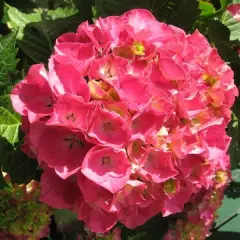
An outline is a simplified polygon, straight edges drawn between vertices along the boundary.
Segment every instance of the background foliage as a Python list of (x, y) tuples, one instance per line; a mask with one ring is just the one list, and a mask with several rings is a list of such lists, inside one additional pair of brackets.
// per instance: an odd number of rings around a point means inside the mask
[[(233, 68), (235, 75), (235, 83), (240, 87), (240, 21), (236, 21), (226, 9), (231, 4), (240, 4), (240, 0), (94, 0), (0, 0), (0, 166), (3, 171), (10, 173), (12, 181), (16, 183), (27, 183), (32, 179), (39, 179), (41, 172), (37, 164), (36, 160), (28, 158), (19, 148), (23, 139), (20, 118), (12, 109), (9, 98), (9, 94), (12, 88), (19, 80), (23, 79), (30, 65), (41, 62), (46, 63), (51, 54), (55, 40), (62, 33), (76, 30), (77, 26), (83, 21), (93, 22), (95, 18), (111, 15), (118, 15), (133, 8), (145, 8), (151, 10), (158, 20), (175, 25), (190, 33), (197, 28), (208, 38), (212, 45), (216, 47), (222, 57)], [(75, 216), (65, 211), (55, 211), (55, 220), (52, 224), (52, 239), (74, 239), (78, 231), (83, 231), (83, 225), (77, 221)], [(240, 99), (237, 99), (233, 108), (233, 115), (232, 120), (227, 130), (232, 139), (229, 151), (235, 176), (240, 175)], [(134, 231), (123, 229), (126, 239), (160, 239), (167, 227), (170, 220), (174, 220), (174, 217), (163, 219), (159, 217), (153, 219), (145, 225)], [(235, 200), (239, 197), (240, 188), (239, 180), (235, 177), (227, 192), (227, 199)], [(223, 217), (228, 213), (220, 211), (220, 217), (215, 229), (220, 229), (227, 220)], [(0, 174), (0, 189), (8, 187)], [(239, 198), (236, 209), (232, 209), (232, 214), (238, 215), (237, 209), (239, 205)], [(220, 239), (218, 234), (216, 239)], [(240, 239), (238, 234), (236, 239)]]

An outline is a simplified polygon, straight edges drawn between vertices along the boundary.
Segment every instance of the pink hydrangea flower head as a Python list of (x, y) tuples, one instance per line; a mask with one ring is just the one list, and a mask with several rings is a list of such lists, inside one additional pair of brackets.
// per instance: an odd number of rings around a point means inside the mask
[[(177, 221), (176, 228), (167, 234), (166, 239), (181, 239), (184, 235), (189, 239), (204, 239), (209, 233), (209, 229), (215, 216), (216, 206), (220, 205), (225, 187), (228, 181), (230, 165), (228, 150), (231, 140), (226, 133), (226, 128), (231, 118), (231, 108), (239, 91), (234, 83), (234, 74), (230, 67), (222, 60), (217, 51), (198, 30), (191, 34), (187, 34), (181, 29), (158, 21), (149, 11), (142, 9), (133, 9), (120, 16), (112, 16), (97, 19), (93, 25), (83, 21), (79, 26), (76, 33), (66, 33), (58, 37), (48, 64), (48, 70), (41, 64), (33, 65), (24, 79), (16, 85), (11, 94), (11, 98), (14, 109), (22, 116), (22, 128), (25, 135), (22, 149), (30, 158), (36, 158), (40, 167), (44, 169), (41, 181), (42, 186), (41, 200), (52, 207), (70, 209), (78, 213), (78, 218), (85, 222), (90, 231), (107, 234), (118, 221), (130, 228), (135, 228), (144, 223), (157, 214), (166, 216), (184, 211), (186, 219)], [(237, 18), (237, 5), (229, 5), (228, 10)]]

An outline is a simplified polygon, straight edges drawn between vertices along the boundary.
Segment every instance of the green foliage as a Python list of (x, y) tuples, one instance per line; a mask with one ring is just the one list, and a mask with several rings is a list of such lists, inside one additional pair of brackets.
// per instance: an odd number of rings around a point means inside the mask
[(227, 11), (223, 14), (222, 19), (222, 23), (226, 26), (227, 26), (230, 31), (230, 40), (232, 41), (236, 40), (240, 41), (240, 21), (235, 20), (231, 14)]
[(21, 184), (23, 183), (26, 184), (33, 179), (38, 180), (39, 180), (40, 174), (41, 174), (41, 170), (39, 168), (36, 160), (32, 159), (27, 156), (18, 148), (16, 148), (6, 154), (2, 161), (2, 167), (3, 171), (9, 173), (11, 177), (11, 181), (14, 183)]
[(47, 11), (40, 8), (34, 10), (34, 12), (28, 13), (24, 13), (15, 8), (7, 4), (5, 9), (6, 15), (4, 20), (11, 29), (15, 29), (19, 27), (18, 35), (17, 36), (18, 40), (17, 43), (20, 48), (29, 58), (35, 62), (42, 62), (46, 63), (51, 54), (53, 50), (53, 45), (57, 37), (61, 34), (67, 31), (75, 30), (78, 25), (80, 21), (78, 14), (77, 16), (78, 10), (75, 8), (71, 8), (67, 7), (63, 8), (59, 8), (52, 10)]
[(208, 24), (208, 35), (209, 37), (212, 41), (225, 61), (233, 63), (240, 64), (240, 59), (237, 52), (232, 47), (232, 45), (229, 39), (230, 33), (229, 29), (220, 22), (219, 21), (211, 20)]
[(10, 111), (3, 107), (0, 107), (0, 136), (5, 138), (7, 139), (9, 143), (13, 144), (13, 145), (18, 142), (18, 132), (20, 124), (20, 122)]
[[(190, 31), (197, 18), (200, 13), (198, 1), (188, 0), (95, 0), (95, 4), (96, 16), (106, 16), (115, 14), (119, 15), (123, 13), (128, 10), (136, 8), (144, 8), (152, 11), (158, 20), (167, 22), (167, 23), (175, 25), (184, 29)], [(188, 10), (191, 9), (191, 11)]]
[(17, 49), (15, 49), (16, 36), (17, 32), (15, 31), (6, 36), (0, 37), (0, 88), (1, 88), (5, 87), (8, 83), (9, 79), (9, 73), (14, 71), (16, 67), (17, 63), (18, 60), (16, 59)]
[(42, 229), (42, 228), (49, 226), (51, 212), (50, 208), (46, 205), (38, 202), (39, 188), (32, 185), (34, 192), (29, 192), (26, 185), (19, 186), (15, 184), (14, 185), (9, 182), (9, 185), (11, 185), (11, 189), (5, 190), (0, 190), (0, 227), (1, 231), (6, 232), (17, 237), (21, 236), (24, 239), (37, 239)]
[[(17, 63), (16, 57), (17, 51), (15, 48), (16, 36), (17, 32), (13, 32), (8, 35), (0, 38), (0, 87), (2, 91), (10, 84), (9, 74), (15, 70)], [(1, 95), (0, 98), (0, 137), (5, 138), (9, 143), (13, 145), (18, 142), (18, 132), (20, 124), (19, 118), (16, 115), (12, 109), (9, 99), (9, 95)]]
[(199, 9), (201, 10), (201, 14), (200, 15), (205, 17), (213, 15), (216, 11), (215, 7), (214, 6), (211, 2), (199, 1)]
[(240, 99), (238, 98), (233, 108), (233, 111), (232, 120), (229, 124), (228, 129), (228, 134), (232, 137), (232, 141), (229, 150), (229, 155), (230, 153), (232, 169), (240, 168), (240, 158), (239, 160), (240, 152), (240, 110)]

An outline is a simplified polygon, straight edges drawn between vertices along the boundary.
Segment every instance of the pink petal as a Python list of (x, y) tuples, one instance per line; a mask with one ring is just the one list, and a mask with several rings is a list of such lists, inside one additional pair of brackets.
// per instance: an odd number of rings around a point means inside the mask
[(71, 179), (65, 180), (62, 179), (58, 176), (55, 173), (52, 169), (45, 167), (44, 171), (41, 177), (41, 188), (40, 201), (44, 202), (45, 203), (54, 208), (70, 208), (74, 206), (77, 201), (80, 197), (80, 192), (78, 188), (75, 183)]
[(52, 112), (52, 107), (55, 102), (54, 97), (48, 83), (48, 79), (46, 71), (42, 64), (36, 64), (31, 67), (25, 79), (16, 86), (13, 90), (10, 96), (12, 101), (13, 106), (16, 111), (23, 115), (27, 115), (28, 111), (31, 113), (31, 118), (29, 118), (30, 122), (35, 121), (41, 117), (48, 115)]
[(133, 110), (139, 110), (145, 107), (148, 103), (150, 99), (150, 95), (148, 91), (149, 84), (147, 79), (142, 77), (135, 77), (132, 75), (126, 75), (122, 77), (121, 77), (119, 81), (120, 82), (120, 86), (118, 90), (118, 93), (121, 99), (129, 104), (129, 108)]
[(117, 222), (117, 213), (108, 213), (94, 205), (94, 204), (87, 203), (83, 203), (79, 208), (78, 213), (78, 219), (80, 220), (84, 220), (84, 221), (89, 229), (93, 232), (99, 233), (103, 233), (109, 231)]
[(93, 119), (88, 130), (88, 134), (89, 140), (90, 140), (95, 143), (106, 146), (110, 146), (114, 148), (121, 148), (125, 146), (130, 138), (131, 133), (130, 128), (130, 126), (122, 119), (120, 115), (114, 112), (105, 110), (101, 106), (97, 106), (93, 114), (92, 119)]
[(49, 125), (63, 126), (70, 127), (82, 130), (82, 131), (86, 131), (88, 127), (91, 120), (91, 116), (94, 108), (94, 104), (88, 103), (84, 103), (82, 99), (79, 97), (74, 96), (69, 94), (65, 94), (64, 96), (60, 98), (59, 102), (54, 106), (54, 110), (52, 115), (50, 119), (48, 120), (46, 124)]
[(128, 163), (127, 154), (123, 151), (117, 151), (113, 149), (109, 148), (102, 148), (96, 146), (91, 149), (87, 154), (82, 165), (81, 171), (86, 177), (94, 182), (99, 185), (113, 193), (114, 193), (121, 189), (125, 185), (129, 178), (130, 174), (130, 164)]
[(168, 58), (161, 58), (159, 62), (160, 62), (160, 68), (164, 77), (168, 79), (177, 81), (178, 80), (186, 80), (187, 78), (187, 76), (184, 69), (172, 59)]
[(143, 174), (151, 177), (152, 181), (159, 183), (163, 182), (177, 175), (178, 171), (174, 168), (173, 164), (172, 153), (170, 152), (164, 152), (160, 150), (152, 149), (150, 152), (143, 169)]
[(76, 172), (80, 168), (84, 158), (86, 154), (92, 145), (85, 141), (85, 139), (82, 133), (77, 131), (73, 132), (67, 128), (63, 127), (46, 127), (45, 130), (40, 139), (37, 152), (38, 152), (38, 159), (46, 163), (51, 167), (56, 169), (56, 173), (61, 177), (65, 179)]
[(66, 93), (72, 94), (77, 96), (81, 96), (85, 101), (86, 102), (88, 102), (90, 98), (90, 94), (87, 82), (86, 81), (81, 75), (80, 72), (75, 69), (72, 65), (68, 64), (67, 65), (63, 64), (57, 64), (59, 63), (53, 61), (54, 63), (53, 68), (49, 73), (50, 84), (53, 91), (58, 95), (63, 95)]

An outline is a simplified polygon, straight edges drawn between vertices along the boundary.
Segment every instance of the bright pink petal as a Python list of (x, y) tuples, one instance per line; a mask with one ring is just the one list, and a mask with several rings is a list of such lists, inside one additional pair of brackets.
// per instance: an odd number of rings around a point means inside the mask
[(17, 112), (23, 115), (27, 115), (29, 111), (31, 113), (31, 117), (29, 117), (30, 122), (34, 121), (41, 117), (48, 115), (52, 112), (52, 107), (55, 102), (54, 97), (48, 83), (48, 79), (46, 71), (42, 64), (36, 64), (31, 67), (25, 79), (16, 86), (13, 90), (10, 96), (12, 101), (13, 106)]
[(121, 99), (129, 104), (129, 108), (133, 110), (139, 110), (143, 108), (147, 105), (150, 100), (150, 94), (148, 91), (149, 84), (147, 79), (142, 77), (135, 77), (132, 75), (126, 75), (122, 77), (121, 77), (119, 81), (120, 82), (120, 86), (118, 90), (118, 93)]
[(91, 62), (95, 57), (94, 45), (92, 43), (88, 43), (86, 44), (77, 42), (71, 43), (65, 42), (63, 43), (59, 43), (59, 44), (55, 46), (55, 50), (56, 54), (53, 56), (55, 60), (59, 63), (64, 64), (68, 64), (72, 65), (82, 74), (84, 74), (91, 63)]
[(124, 224), (127, 228), (133, 229), (144, 224), (145, 222), (157, 214), (160, 213), (161, 205), (160, 203), (155, 203), (155, 202), (145, 207), (130, 206), (130, 207), (122, 209), (119, 218), (120, 216), (120, 222)]
[(61, 97), (59, 102), (54, 106), (54, 110), (52, 115), (50, 119), (48, 120), (46, 124), (48, 125), (57, 126), (63, 126), (70, 127), (82, 130), (82, 131), (86, 131), (88, 127), (91, 120), (91, 116), (94, 108), (94, 104), (88, 103), (84, 103), (82, 99), (69, 94), (67, 94), (62, 97)]
[(93, 232), (98, 233), (103, 233), (108, 231), (116, 224), (118, 219), (117, 217), (117, 213), (108, 213), (105, 211), (99, 208), (93, 203), (89, 203), (85, 202), (86, 203), (81, 204), (78, 210), (78, 219), (80, 220), (84, 220), (84, 221), (89, 229)]
[(179, 168), (184, 175), (184, 177), (188, 177), (193, 171), (195, 167), (201, 165), (199, 164), (204, 164), (204, 159), (200, 155), (190, 154), (186, 156), (182, 158), (181, 157), (181, 162)]
[(84, 135), (80, 132), (73, 132), (68, 129), (64, 127), (47, 127), (44, 132), (41, 136), (38, 146), (38, 159), (46, 163), (51, 167), (56, 169), (57, 174), (64, 179), (75, 173), (80, 167), (86, 154), (92, 145), (85, 141)]
[(84, 175), (91, 180), (97, 184), (105, 188), (111, 192), (114, 193), (121, 189), (125, 185), (129, 178), (130, 174), (130, 165), (128, 161), (126, 153), (123, 151), (117, 151), (110, 148), (102, 148), (96, 146), (89, 151), (85, 157), (81, 170)]
[(87, 134), (90, 140), (95, 143), (106, 146), (110, 146), (114, 148), (121, 148), (125, 146), (130, 138), (131, 133), (129, 123), (128, 125), (122, 117), (118, 114), (112, 111), (108, 111), (104, 109), (103, 110), (101, 106), (97, 106), (93, 114), (92, 119), (93, 119), (88, 130)]
[(67, 93), (82, 97), (86, 102), (88, 102), (90, 98), (90, 94), (89, 90), (88, 85), (85, 79), (81, 76), (80, 72), (75, 69), (72, 65), (68, 64), (67, 65), (54, 62), (54, 64), (53, 69), (50, 71), (49, 75), (50, 83), (51, 87), (56, 94), (59, 95), (63, 95)]
[(177, 81), (178, 80), (185, 80), (187, 79), (187, 75), (185, 71), (182, 66), (177, 63), (172, 59), (168, 58), (161, 58), (160, 61), (160, 68), (164, 77), (168, 79)]
[(106, 211), (110, 212), (110, 208), (112, 209), (113, 194), (106, 189), (100, 186), (94, 182), (85, 177), (80, 171), (77, 175), (78, 184), (84, 197), (85, 201), (93, 203), (100, 207)]
[(173, 157), (171, 152), (165, 152), (158, 150), (152, 149), (150, 152), (143, 169), (143, 174), (151, 177), (152, 181), (159, 183), (163, 182), (177, 175), (178, 171), (174, 169), (173, 162)]

